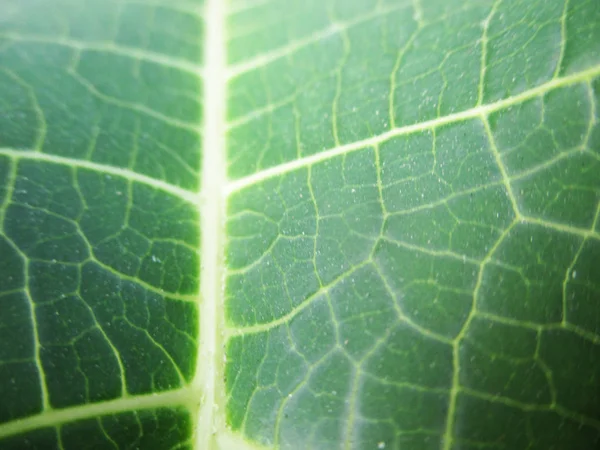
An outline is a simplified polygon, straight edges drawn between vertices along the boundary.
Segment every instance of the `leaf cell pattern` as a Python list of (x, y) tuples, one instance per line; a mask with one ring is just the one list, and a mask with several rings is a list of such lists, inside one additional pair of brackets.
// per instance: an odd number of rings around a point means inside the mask
[(389, 449), (593, 449), (600, 444), (600, 274), (600, 10), (593, 0), (441, 0), (305, 1), (269, 0), (191, 1), (5, 0), (0, 29), (0, 448), (81, 448), (82, 443), (109, 448), (234, 448)]

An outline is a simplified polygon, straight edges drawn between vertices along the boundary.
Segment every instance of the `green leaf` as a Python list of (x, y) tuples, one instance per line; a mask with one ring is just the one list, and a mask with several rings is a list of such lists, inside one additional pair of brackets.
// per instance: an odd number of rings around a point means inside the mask
[(591, 450), (600, 447), (600, 53), (600, 8), (596, 0), (205, 0), (0, 0), (0, 448), (285, 449), (408, 449), (413, 450), (537, 449)]

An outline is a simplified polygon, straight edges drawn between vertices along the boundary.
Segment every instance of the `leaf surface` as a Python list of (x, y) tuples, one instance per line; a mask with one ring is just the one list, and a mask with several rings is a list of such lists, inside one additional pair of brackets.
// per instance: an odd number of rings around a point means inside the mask
[(0, 448), (317, 449), (593, 449), (600, 445), (600, 75), (600, 9), (595, 0), (378, 0), (205, 0), (56, 0), (0, 0)]

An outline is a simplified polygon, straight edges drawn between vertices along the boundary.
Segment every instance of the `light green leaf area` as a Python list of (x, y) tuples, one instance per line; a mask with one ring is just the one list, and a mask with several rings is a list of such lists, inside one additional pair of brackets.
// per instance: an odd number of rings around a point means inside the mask
[(137, 0), (0, 0), (0, 449), (223, 449), (592, 450), (600, 447), (600, 22), (598, 0)]

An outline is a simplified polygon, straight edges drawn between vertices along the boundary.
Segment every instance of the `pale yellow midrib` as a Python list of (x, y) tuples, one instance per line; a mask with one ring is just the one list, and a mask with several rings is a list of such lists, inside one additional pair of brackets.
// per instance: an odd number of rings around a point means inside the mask
[(225, 141), (224, 127), (225, 121), (226, 85), (225, 72), (226, 60), (224, 30), (225, 20), (223, 0), (206, 0), (205, 8), (204, 69), (204, 99), (201, 188), (202, 203), (199, 205), (201, 241), (200, 292), (199, 346), (194, 380), (191, 385), (194, 395), (201, 395), (200, 409), (193, 412), (196, 419), (194, 430), (195, 448), (205, 450), (216, 448), (215, 431), (224, 427), (225, 419), (224, 388), (222, 384), (223, 358), (223, 350), (220, 344), (220, 333), (223, 327), (222, 284), (224, 229), (224, 199), (222, 195), (226, 184)]

